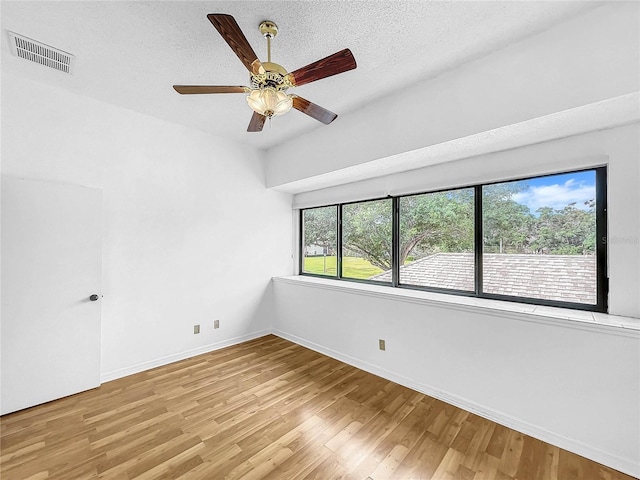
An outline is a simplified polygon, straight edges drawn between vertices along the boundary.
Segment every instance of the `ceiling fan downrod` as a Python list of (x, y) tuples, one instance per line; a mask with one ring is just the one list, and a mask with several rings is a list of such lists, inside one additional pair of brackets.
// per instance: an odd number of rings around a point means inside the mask
[(273, 22), (268, 20), (264, 20), (266, 21), (261, 22), (259, 26), (260, 31), (267, 41), (267, 62), (271, 63), (271, 39), (275, 37), (278, 33), (278, 29), (277, 25)]

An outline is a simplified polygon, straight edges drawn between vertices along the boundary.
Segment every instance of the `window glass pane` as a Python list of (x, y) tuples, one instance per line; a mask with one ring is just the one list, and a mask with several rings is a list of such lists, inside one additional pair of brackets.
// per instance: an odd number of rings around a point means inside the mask
[(576, 303), (597, 304), (596, 243), (595, 170), (534, 178), (522, 181), (506, 182), (483, 187), (483, 292), (490, 293)]
[(342, 276), (346, 278), (368, 279), (374, 281), (389, 282), (392, 257), (392, 199), (379, 200), (343, 205), (342, 216), (342, 227), (343, 231), (342, 246)]
[(336, 260), (337, 250), (337, 206), (323, 207), (303, 210), (302, 220), (303, 224), (303, 272), (322, 275), (337, 276)]
[(463, 189), (409, 196), (400, 198), (400, 283), (402, 284), (470, 291), (474, 291), (474, 189)]

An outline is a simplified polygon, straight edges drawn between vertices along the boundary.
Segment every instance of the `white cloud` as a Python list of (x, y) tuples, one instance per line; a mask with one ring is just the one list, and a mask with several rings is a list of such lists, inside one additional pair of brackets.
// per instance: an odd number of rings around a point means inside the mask
[(559, 210), (571, 203), (575, 203), (575, 207), (579, 209), (587, 210), (588, 206), (583, 203), (586, 201), (595, 199), (595, 186), (577, 182), (572, 178), (562, 184), (544, 185), (531, 187), (526, 191), (515, 194), (512, 198), (517, 202), (526, 205), (533, 214), (541, 207), (550, 207), (554, 209)]

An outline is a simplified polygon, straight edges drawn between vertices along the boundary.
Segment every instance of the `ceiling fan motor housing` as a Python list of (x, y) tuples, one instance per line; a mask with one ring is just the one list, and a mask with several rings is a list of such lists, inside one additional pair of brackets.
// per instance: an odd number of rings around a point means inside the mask
[(251, 74), (250, 79), (250, 83), (251, 89), (260, 89), (268, 87), (284, 91), (294, 86), (291, 82), (284, 67), (275, 63), (269, 62), (261, 62), (266, 72), (263, 74)]

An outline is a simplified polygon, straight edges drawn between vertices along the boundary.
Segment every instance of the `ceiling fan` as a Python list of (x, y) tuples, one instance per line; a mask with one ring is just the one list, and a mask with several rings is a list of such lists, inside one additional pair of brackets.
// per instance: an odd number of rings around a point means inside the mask
[(277, 35), (278, 29), (277, 25), (271, 21), (263, 21), (258, 28), (267, 41), (267, 62), (260, 62), (233, 16), (225, 14), (210, 14), (206, 16), (250, 72), (250, 86), (173, 85), (173, 87), (179, 94), (247, 93), (247, 102), (254, 112), (248, 127), (247, 132), (258, 132), (262, 130), (266, 119), (286, 113), (292, 108), (296, 109), (325, 124), (331, 123), (338, 115), (297, 95), (286, 93), (289, 88), (299, 86), (356, 68), (356, 63), (352, 53), (348, 48), (291, 72), (287, 72), (281, 65), (271, 62), (271, 39)]

